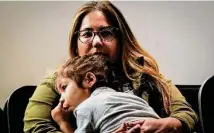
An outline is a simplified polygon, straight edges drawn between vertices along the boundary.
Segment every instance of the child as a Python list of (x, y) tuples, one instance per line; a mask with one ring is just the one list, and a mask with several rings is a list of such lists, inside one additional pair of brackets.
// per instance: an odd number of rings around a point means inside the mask
[[(77, 122), (77, 128), (75, 131), (76, 133), (93, 132), (107, 133), (112, 132), (119, 128), (124, 121), (128, 122), (132, 122), (140, 119), (155, 118), (160, 118), (149, 105), (146, 101), (138, 97), (133, 94), (120, 92), (116, 92), (113, 84), (109, 78), (111, 74), (111, 70), (109, 66), (108, 59), (104, 55), (98, 54), (88, 55), (80, 57), (76, 57), (72, 59), (67, 61), (57, 72), (57, 88), (61, 95), (61, 104), (63, 109), (70, 112), (73, 112)], [(58, 119), (54, 121), (59, 122)]]

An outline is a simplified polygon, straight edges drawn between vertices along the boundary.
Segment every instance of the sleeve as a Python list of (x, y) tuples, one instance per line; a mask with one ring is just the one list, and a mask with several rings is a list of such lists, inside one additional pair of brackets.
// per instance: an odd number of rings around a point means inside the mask
[(76, 116), (77, 128), (74, 133), (94, 133), (95, 131), (92, 125), (92, 121), (90, 113), (89, 114), (87, 110), (82, 111), (84, 110), (80, 111), (79, 109), (78, 111), (74, 111), (74, 115)]
[(198, 121), (199, 120), (197, 115), (193, 109), (192, 109), (191, 105), (187, 102), (185, 98), (181, 93), (176, 86), (172, 84), (171, 80), (168, 80), (167, 83), (169, 87), (168, 90), (170, 94), (170, 102), (171, 100), (170, 113), (171, 111), (170, 117), (173, 117), (178, 119), (182, 122), (183, 126), (183, 129), (185, 133), (188, 132), (192, 132), (195, 127), (195, 126)]
[(30, 99), (25, 112), (24, 121), (24, 132), (27, 133), (45, 133), (43, 132), (50, 133), (61, 133), (52, 119), (51, 114), (51, 110), (54, 108), (55, 104), (54, 102), (56, 101), (59, 95), (55, 88), (55, 83), (56, 77), (55, 73), (51, 73), (53, 74), (50, 74), (38, 85), (34, 93)]

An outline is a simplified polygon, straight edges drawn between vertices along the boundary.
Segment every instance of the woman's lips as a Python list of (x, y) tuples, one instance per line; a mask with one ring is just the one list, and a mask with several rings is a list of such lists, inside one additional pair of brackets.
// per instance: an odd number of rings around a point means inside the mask
[(99, 52), (95, 52), (92, 54), (102, 54), (100, 55), (108, 56), (108, 54), (107, 53)]

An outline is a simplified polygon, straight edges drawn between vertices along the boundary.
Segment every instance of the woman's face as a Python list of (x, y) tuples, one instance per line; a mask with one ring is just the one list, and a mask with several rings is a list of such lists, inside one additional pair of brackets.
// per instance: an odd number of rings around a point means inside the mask
[[(111, 61), (116, 61), (118, 57), (120, 51), (117, 37), (116, 32), (117, 32), (116, 28), (118, 27), (112, 28), (112, 26), (107, 20), (103, 13), (99, 11), (93, 11), (89, 13), (83, 18), (82, 23), (79, 30), (79, 38), (77, 43), (78, 53), (79, 56), (87, 55), (96, 53), (96, 52), (105, 54), (109, 57)], [(94, 34), (93, 32), (97, 32), (99, 34)], [(102, 39), (104, 38), (108, 38), (106, 40)], [(113, 33), (113, 37), (111, 34), (108, 33)], [(111, 36), (109, 40), (108, 36)], [(99, 31), (102, 31), (100, 34)]]

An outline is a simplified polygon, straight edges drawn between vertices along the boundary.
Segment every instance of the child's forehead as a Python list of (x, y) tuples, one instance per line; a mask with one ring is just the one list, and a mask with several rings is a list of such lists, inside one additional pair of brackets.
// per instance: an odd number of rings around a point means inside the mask
[(68, 83), (73, 81), (73, 80), (67, 77), (60, 77), (58, 81), (61, 83)]

